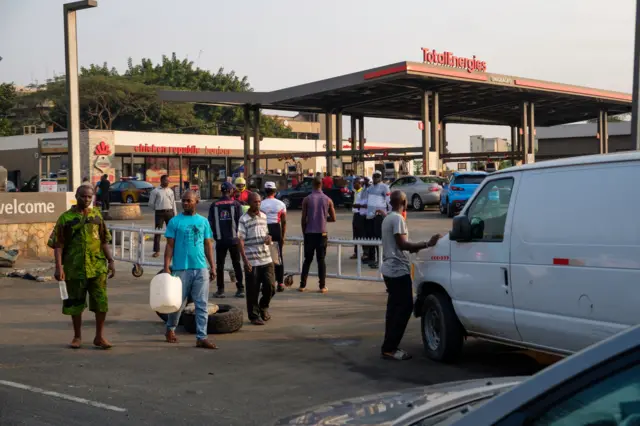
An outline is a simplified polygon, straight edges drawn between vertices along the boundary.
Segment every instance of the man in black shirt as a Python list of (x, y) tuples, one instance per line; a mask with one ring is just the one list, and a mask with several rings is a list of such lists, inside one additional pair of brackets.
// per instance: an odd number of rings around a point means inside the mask
[(102, 205), (102, 211), (108, 211), (110, 206), (109, 203), (109, 193), (110, 183), (108, 179), (108, 175), (104, 174), (101, 179), (98, 185), (100, 192), (100, 201)]

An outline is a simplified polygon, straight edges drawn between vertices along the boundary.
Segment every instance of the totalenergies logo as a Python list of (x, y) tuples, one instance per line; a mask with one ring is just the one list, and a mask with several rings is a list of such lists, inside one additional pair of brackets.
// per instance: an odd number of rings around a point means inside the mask
[(422, 48), (423, 56), (423, 62), (433, 64), (447, 66), (457, 68), (466, 69), (466, 71), (470, 73), (476, 71), (485, 72), (487, 68), (486, 62), (477, 60), (475, 55), (471, 58), (458, 57), (449, 52), (445, 52), (439, 53), (434, 50), (426, 48)]

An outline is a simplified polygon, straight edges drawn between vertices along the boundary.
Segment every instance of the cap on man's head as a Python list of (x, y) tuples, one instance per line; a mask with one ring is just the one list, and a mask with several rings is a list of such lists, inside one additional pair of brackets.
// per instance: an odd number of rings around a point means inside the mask
[(267, 181), (269, 182), (265, 182), (264, 188), (267, 189), (276, 189), (276, 185), (275, 182)]
[(223, 182), (221, 185), (221, 191), (225, 192), (230, 191), (232, 191), (234, 188), (233, 184), (232, 184), (229, 182)]
[(374, 171), (373, 176), (382, 176), (382, 173), (379, 171)]

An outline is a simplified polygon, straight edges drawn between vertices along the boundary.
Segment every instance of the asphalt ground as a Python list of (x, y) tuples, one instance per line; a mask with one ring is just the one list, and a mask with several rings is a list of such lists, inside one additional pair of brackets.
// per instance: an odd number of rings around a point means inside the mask
[[(132, 277), (130, 264), (118, 261), (116, 277), (109, 282), (110, 310), (107, 321), (107, 336), (115, 346), (108, 352), (91, 348), (94, 322), (90, 313), (85, 314), (84, 345), (80, 350), (67, 349), (73, 334), (69, 318), (62, 316), (57, 283), (29, 281), (15, 278), (0, 278), (0, 425), (118, 425), (122, 424), (241, 425), (263, 425), (308, 407), (350, 397), (462, 379), (532, 374), (555, 360), (548, 357), (472, 339), (468, 340), (459, 363), (448, 365), (431, 362), (423, 354), (419, 323), (415, 317), (410, 321), (402, 347), (415, 357), (406, 363), (380, 360), (379, 349), (383, 334), (386, 294), (382, 283), (366, 281), (328, 280), (329, 293), (324, 295), (314, 292), (300, 293), (291, 289), (275, 295), (270, 309), (273, 319), (264, 327), (251, 326), (246, 319), (242, 329), (232, 334), (210, 336), (220, 348), (215, 351), (195, 349), (195, 336), (180, 331), (178, 345), (164, 343), (164, 326), (149, 307), (148, 284), (157, 270), (149, 266), (141, 278)], [(450, 221), (435, 211), (409, 212), (410, 239), (421, 240), (448, 229)], [(337, 223), (329, 225), (330, 236), (349, 238), (351, 230), (351, 212), (339, 211)], [(300, 235), (299, 210), (289, 213), (289, 235)], [(286, 268), (296, 267), (296, 247), (285, 246)], [(343, 255), (343, 270), (354, 270), (354, 262), (346, 251)], [(328, 260), (329, 271), (335, 270), (337, 255), (330, 249)], [(153, 223), (149, 213), (135, 225), (147, 227)], [(244, 308), (244, 300), (228, 297), (225, 302)], [(204, 213), (209, 207), (204, 203), (199, 209)], [(308, 288), (316, 287), (311, 277)]]

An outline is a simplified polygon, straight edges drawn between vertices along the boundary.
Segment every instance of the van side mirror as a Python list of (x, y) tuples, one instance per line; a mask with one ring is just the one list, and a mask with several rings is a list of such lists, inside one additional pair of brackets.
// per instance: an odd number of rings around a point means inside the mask
[(450, 235), (450, 240), (458, 242), (468, 242), (472, 240), (471, 224), (467, 216), (463, 215), (459, 215), (453, 218), (453, 225), (449, 235)]

